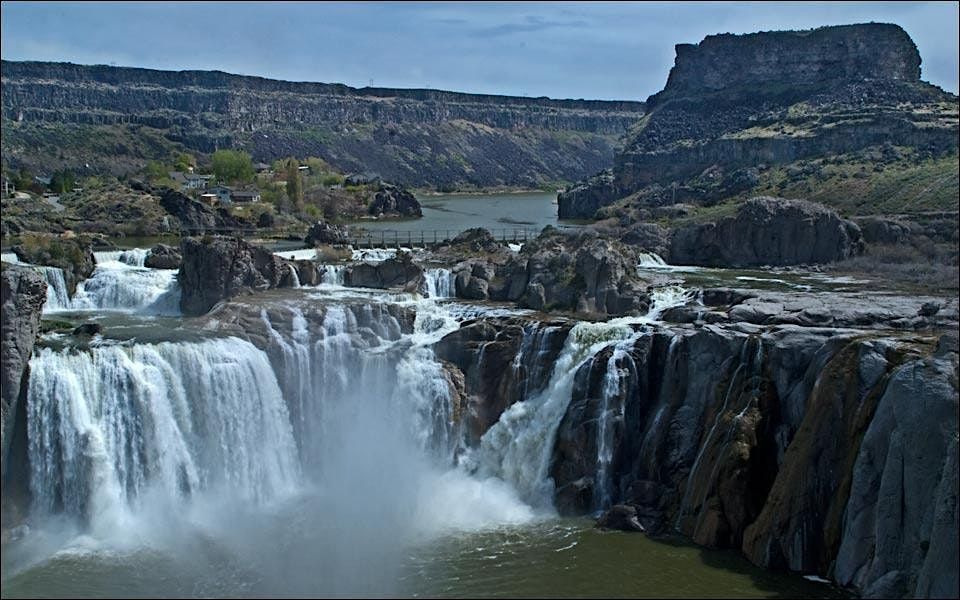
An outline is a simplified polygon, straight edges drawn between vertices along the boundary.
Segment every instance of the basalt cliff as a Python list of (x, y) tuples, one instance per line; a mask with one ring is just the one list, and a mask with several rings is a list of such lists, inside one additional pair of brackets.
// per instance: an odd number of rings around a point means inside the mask
[(2, 61), (3, 156), (13, 165), (44, 172), (67, 168), (120, 174), (141, 168), (146, 161), (179, 149), (207, 154), (219, 148), (238, 148), (250, 152), (255, 160), (267, 161), (288, 156), (319, 156), (344, 171), (376, 172), (389, 181), (409, 186), (443, 189), (503, 186), (537, 186), (556, 181), (572, 181), (612, 165), (616, 140), (645, 114), (642, 102), (570, 100), (467, 94), (424, 89), (352, 88), (341, 84), (297, 83), (203, 71), (178, 72), (58, 63)]
[(698, 44), (679, 44), (665, 88), (647, 99), (648, 114), (632, 129), (612, 170), (584, 181), (559, 196), (560, 217), (598, 218), (617, 217), (626, 222), (659, 218), (649, 210), (678, 203), (698, 207), (735, 202), (762, 194), (819, 201), (852, 214), (894, 213), (903, 210), (956, 210), (958, 109), (957, 97), (921, 80), (920, 55), (906, 31), (895, 25), (873, 23), (795, 31), (710, 35)]

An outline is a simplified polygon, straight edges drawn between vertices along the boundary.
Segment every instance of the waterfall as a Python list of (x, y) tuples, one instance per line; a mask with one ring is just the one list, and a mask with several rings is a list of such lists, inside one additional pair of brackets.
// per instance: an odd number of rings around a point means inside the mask
[(70, 299), (67, 288), (64, 271), (61, 268), (41, 266), (35, 268), (43, 275), (47, 284), (47, 298), (43, 308), (44, 313), (52, 311), (68, 309), (70, 305)]
[(129, 266), (140, 267), (144, 267), (146, 258), (150, 255), (150, 250), (142, 248), (132, 248), (132, 249), (113, 251), (102, 251), (94, 252), (95, 261), (98, 265), (103, 263), (114, 262), (118, 262)]
[[(614, 450), (614, 434), (617, 423), (623, 423), (625, 398), (622, 388), (623, 379), (635, 371), (629, 352), (636, 340), (632, 337), (616, 344), (607, 362), (601, 395), (601, 402), (598, 415), (597, 447), (596, 470), (594, 492), (594, 507), (602, 510), (610, 507), (612, 499), (612, 466)], [(629, 368), (621, 367), (620, 363), (629, 362)], [(615, 407), (610, 405), (616, 401)]]
[(299, 476), (293, 437), (280, 389), (265, 354), (244, 340), (229, 338), (195, 343), (172, 343), (98, 346), (86, 352), (42, 350), (31, 360), (27, 419), (31, 472), (30, 483), (36, 509), (43, 513), (59, 511), (87, 520), (93, 526), (108, 526), (117, 515), (139, 506), (150, 493), (176, 505), (195, 493), (219, 489), (252, 502), (261, 502), (293, 490)]
[(658, 254), (650, 252), (640, 252), (639, 257), (638, 266), (641, 268), (660, 268), (668, 266), (662, 258)]
[(176, 279), (177, 271), (136, 267), (117, 261), (98, 264), (92, 276), (88, 279), (79, 283), (74, 297), (64, 309), (73, 310), (112, 310), (150, 314), (173, 315), (179, 314), (180, 289)]
[(427, 269), (424, 273), (424, 292), (426, 297), (437, 299), (450, 298), (455, 296), (455, 276), (449, 269), (439, 268)]
[[(520, 348), (513, 361), (512, 368), (515, 374), (514, 379), (518, 381), (523, 381), (523, 389), (519, 390), (519, 400), (524, 400), (532, 394), (540, 391), (547, 383), (545, 369), (547, 364), (544, 358), (548, 351), (551, 337), (563, 328), (555, 326), (542, 327), (540, 321), (525, 325)], [(521, 376), (520, 371), (525, 369), (525, 375)]]
[(628, 341), (638, 335), (631, 326), (630, 319), (616, 319), (606, 323), (578, 323), (570, 332), (554, 367), (549, 384), (543, 391), (524, 401), (513, 404), (484, 435), (474, 458), (479, 474), (499, 477), (512, 484), (522, 499), (535, 507), (544, 508), (552, 506), (554, 486), (549, 476), (549, 467), (557, 429), (571, 399), (576, 371), (603, 348), (622, 341)]
[(327, 264), (323, 266), (322, 283), (326, 284), (342, 286), (344, 285), (344, 280), (345, 266), (341, 265), (333, 265)]
[[(146, 251), (133, 252), (128, 250), (127, 263), (120, 260), (106, 260), (98, 262), (91, 277), (78, 283), (73, 298), (68, 295), (63, 270), (53, 267), (34, 267), (43, 273), (48, 285), (47, 300), (44, 306), (44, 313), (71, 311), (109, 310), (159, 315), (179, 315), (180, 290), (176, 278), (177, 270), (150, 269), (129, 264), (143, 262)], [(121, 257), (121, 252), (100, 253), (100, 258)]]
[(642, 333), (633, 327), (652, 322), (667, 308), (681, 304), (693, 296), (693, 292), (677, 286), (656, 289), (651, 295), (651, 305), (647, 315), (642, 317), (625, 317), (597, 323), (581, 322), (572, 328), (554, 365), (547, 388), (525, 400), (511, 405), (481, 439), (480, 446), (467, 461), (467, 466), (483, 475), (498, 477), (513, 485), (522, 499), (535, 507), (551, 507), (555, 483), (549, 478), (550, 462), (557, 430), (571, 400), (576, 372), (602, 350), (612, 345), (627, 351)]
[(0, 261), (15, 264), (20, 262), (16, 254), (12, 252), (4, 252), (0, 254)]
[(301, 288), (301, 283), (299, 278), (299, 274), (297, 268), (292, 264), (287, 263), (290, 270), (292, 283), (291, 284), (291, 288)]

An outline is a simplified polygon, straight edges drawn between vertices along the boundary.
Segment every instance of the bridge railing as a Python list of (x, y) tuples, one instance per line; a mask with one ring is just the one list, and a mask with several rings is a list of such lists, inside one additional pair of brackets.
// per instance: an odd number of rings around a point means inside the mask
[[(463, 231), (458, 229), (392, 230), (371, 230), (351, 227), (347, 242), (357, 248), (425, 247), (450, 242)], [(303, 229), (266, 229), (234, 227), (230, 228), (198, 228), (180, 230), (183, 235), (197, 236), (202, 235), (225, 235), (237, 237), (284, 237), (295, 236), (302, 237), (307, 231)], [(523, 243), (538, 236), (541, 230), (529, 228), (497, 228), (488, 230), (496, 241), (503, 243)]]

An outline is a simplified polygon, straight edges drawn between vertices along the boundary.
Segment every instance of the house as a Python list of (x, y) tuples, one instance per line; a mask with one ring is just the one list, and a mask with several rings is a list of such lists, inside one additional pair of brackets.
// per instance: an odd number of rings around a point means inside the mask
[(230, 204), (232, 200), (231, 199), (232, 189), (226, 186), (219, 185), (208, 189), (207, 192), (216, 195), (217, 201), (221, 204)]
[(218, 197), (216, 193), (204, 193), (200, 195), (200, 201), (205, 204), (212, 206), (216, 205), (218, 201)]
[(200, 175), (193, 173), (184, 173), (180, 171), (172, 171), (168, 173), (171, 180), (184, 192), (191, 190), (206, 189), (210, 181), (214, 177), (211, 175)]
[(38, 184), (42, 185), (46, 187), (50, 186), (52, 179), (51, 177), (41, 176), (34, 176), (34, 182)]
[(246, 190), (242, 191), (233, 191), (231, 194), (232, 201), (236, 203), (255, 203), (260, 202), (261, 197), (259, 191), (253, 190)]
[(254, 168), (257, 173), (268, 173), (272, 171), (271, 166), (267, 164), (262, 162), (254, 163)]
[(186, 182), (186, 189), (206, 189), (210, 181), (214, 177), (211, 175), (200, 175), (192, 173), (188, 173), (184, 175)]

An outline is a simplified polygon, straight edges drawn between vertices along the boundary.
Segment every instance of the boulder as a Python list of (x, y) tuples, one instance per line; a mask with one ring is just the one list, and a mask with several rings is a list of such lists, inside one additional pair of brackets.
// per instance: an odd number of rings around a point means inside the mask
[(340, 244), (344, 244), (349, 242), (349, 230), (346, 226), (340, 225), (335, 225), (319, 220), (310, 228), (304, 240), (308, 247), (314, 247), (318, 245), (325, 244), (333, 245)]
[(403, 188), (389, 184), (382, 184), (369, 205), (368, 212), (372, 215), (396, 215), (404, 217), (422, 217), (421, 205), (413, 194)]
[(899, 220), (875, 216), (854, 218), (862, 233), (864, 242), (870, 244), (894, 244), (906, 242), (911, 234), (912, 227), (909, 223)]
[(289, 263), (262, 248), (239, 239), (217, 236), (201, 238), (184, 238), (181, 243), (182, 264), (178, 276), (181, 289), (181, 309), (184, 315), (193, 316), (204, 314), (221, 300), (242, 294), (249, 294), (255, 291), (292, 285), (293, 280)]
[(823, 263), (842, 260), (860, 253), (863, 246), (859, 228), (853, 222), (840, 218), (834, 210), (812, 202), (766, 197), (757, 197), (743, 203), (734, 215), (712, 222), (688, 225), (674, 231), (670, 246), (670, 263), (722, 267), (748, 267), (766, 265), (778, 266)]
[(371, 263), (362, 263), (347, 268), (344, 275), (345, 284), (349, 286), (384, 289), (389, 288), (400, 288), (407, 292), (417, 292), (421, 287), (424, 280), (424, 271), (422, 267), (414, 263), (409, 253), (399, 252), (395, 258), (391, 258), (381, 262)]
[(7, 459), (17, 416), (25, 415), (23, 403), (26, 399), (26, 383), (28, 379), (29, 362), (40, 325), (42, 308), (46, 300), (47, 286), (42, 276), (33, 269), (4, 264), (0, 273), (0, 329), (3, 338), (0, 347), (0, 472), (4, 478), (4, 487), (6, 488)]
[(505, 281), (502, 292), (491, 294), (491, 298), (518, 301), (522, 307), (538, 310), (563, 310), (615, 315), (646, 310), (646, 296), (642, 290), (644, 283), (636, 273), (637, 256), (634, 250), (618, 241), (598, 237), (596, 232), (589, 230), (573, 234), (545, 230), (537, 239), (525, 244), (521, 252), (500, 270)]
[(158, 244), (151, 248), (151, 249), (144, 262), (144, 266), (148, 268), (161, 269), (179, 269), (182, 262), (182, 257), (178, 249), (164, 244)]
[(101, 334), (103, 329), (102, 325), (98, 323), (85, 323), (78, 326), (72, 330), (72, 334), (76, 336), (91, 336)]
[(646, 530), (639, 521), (636, 508), (632, 506), (620, 504), (613, 506), (600, 515), (596, 522), (596, 527), (602, 529), (609, 529), (625, 531), (645, 532)]

